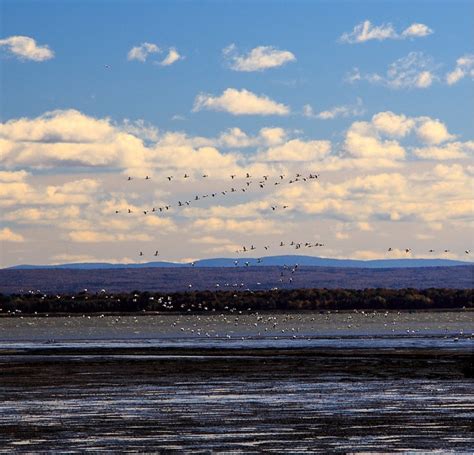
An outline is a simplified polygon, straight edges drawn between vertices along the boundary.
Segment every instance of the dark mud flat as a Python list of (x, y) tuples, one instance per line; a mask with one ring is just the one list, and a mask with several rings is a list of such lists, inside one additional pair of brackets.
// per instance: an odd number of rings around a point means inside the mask
[(192, 349), (60, 349), (53, 350), (3, 350), (0, 354), (0, 452), (112, 452), (135, 451), (170, 453), (302, 453), (407, 451), (412, 450), (473, 453), (474, 444), (471, 424), (474, 412), (471, 350), (462, 349)]

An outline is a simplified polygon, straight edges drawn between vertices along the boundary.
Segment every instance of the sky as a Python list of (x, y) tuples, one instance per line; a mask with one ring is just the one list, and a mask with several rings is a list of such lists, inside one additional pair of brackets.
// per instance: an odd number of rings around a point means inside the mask
[(474, 7), (471, 1), (90, 1), (0, 0), (0, 267), (29, 263), (186, 261), (214, 257), (253, 257), (294, 253), (325, 257), (366, 259), (409, 257), (437, 257), (468, 260), (473, 245), (474, 57)]

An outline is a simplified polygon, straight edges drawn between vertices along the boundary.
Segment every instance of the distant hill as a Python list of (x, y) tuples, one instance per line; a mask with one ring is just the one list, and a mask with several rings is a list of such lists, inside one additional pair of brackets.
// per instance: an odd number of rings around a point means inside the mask
[[(194, 267), (236, 267), (235, 263), (236, 259), (238, 262), (237, 266), (246, 266), (246, 262), (250, 266), (280, 266), (297, 264), (301, 266), (359, 268), (391, 268), (424, 267), (441, 267), (465, 265), (470, 265), (472, 262), (443, 259), (389, 259), (367, 260), (339, 259), (324, 258), (300, 255), (285, 255), (281, 256), (270, 256), (259, 259), (255, 258), (222, 258), (204, 259), (195, 261)], [(192, 263), (178, 263), (160, 261), (156, 262), (122, 264), (104, 263), (76, 263), (53, 265), (20, 265), (8, 268), (25, 270), (30, 269), (79, 269), (83, 270), (100, 269), (126, 269), (149, 268), (175, 268), (192, 267)]]
[[(434, 288), (473, 289), (474, 275), (474, 265), (434, 267), (374, 267), (370, 268), (354, 267), (319, 267), (300, 265), (296, 267), (271, 266), (238, 266), (210, 267), (198, 266), (122, 268), (82, 269), (63, 268), (33, 269), (0, 269), (0, 293), (9, 294), (40, 290), (47, 293), (62, 293), (79, 292), (85, 289), (95, 292), (105, 289), (109, 292), (154, 291), (159, 292), (170, 292), (192, 290), (217, 290), (246, 289), (259, 290), (272, 289), (327, 288), (363, 289), (368, 288), (387, 288), (391, 289), (414, 288), (421, 289)], [(295, 263), (293, 256), (291, 263)]]

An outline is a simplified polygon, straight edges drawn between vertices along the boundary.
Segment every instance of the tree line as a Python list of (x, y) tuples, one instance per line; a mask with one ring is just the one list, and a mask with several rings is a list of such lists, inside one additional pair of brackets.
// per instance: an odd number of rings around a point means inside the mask
[(316, 289), (237, 291), (194, 291), (167, 293), (155, 292), (108, 293), (103, 291), (95, 293), (82, 292), (74, 294), (51, 295), (30, 293), (22, 294), (0, 295), (0, 314), (22, 313), (27, 314), (82, 313), (126, 313), (130, 312), (195, 313), (232, 311), (291, 311), (370, 310), (420, 310), (473, 308), (473, 289), (446, 289), (442, 288), (418, 289), (375, 289), (359, 290), (347, 289)]

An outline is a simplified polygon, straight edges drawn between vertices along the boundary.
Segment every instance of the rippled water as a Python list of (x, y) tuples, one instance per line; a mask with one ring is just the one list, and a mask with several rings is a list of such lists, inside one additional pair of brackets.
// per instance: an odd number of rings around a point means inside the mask
[(472, 374), (472, 313), (335, 314), (274, 314), (250, 315), (172, 316), (65, 318), (5, 318), (0, 320), (0, 453), (30, 452), (136, 451), (174, 453), (302, 453), (408, 451), (474, 453), (474, 442), (471, 427), (474, 414)]

